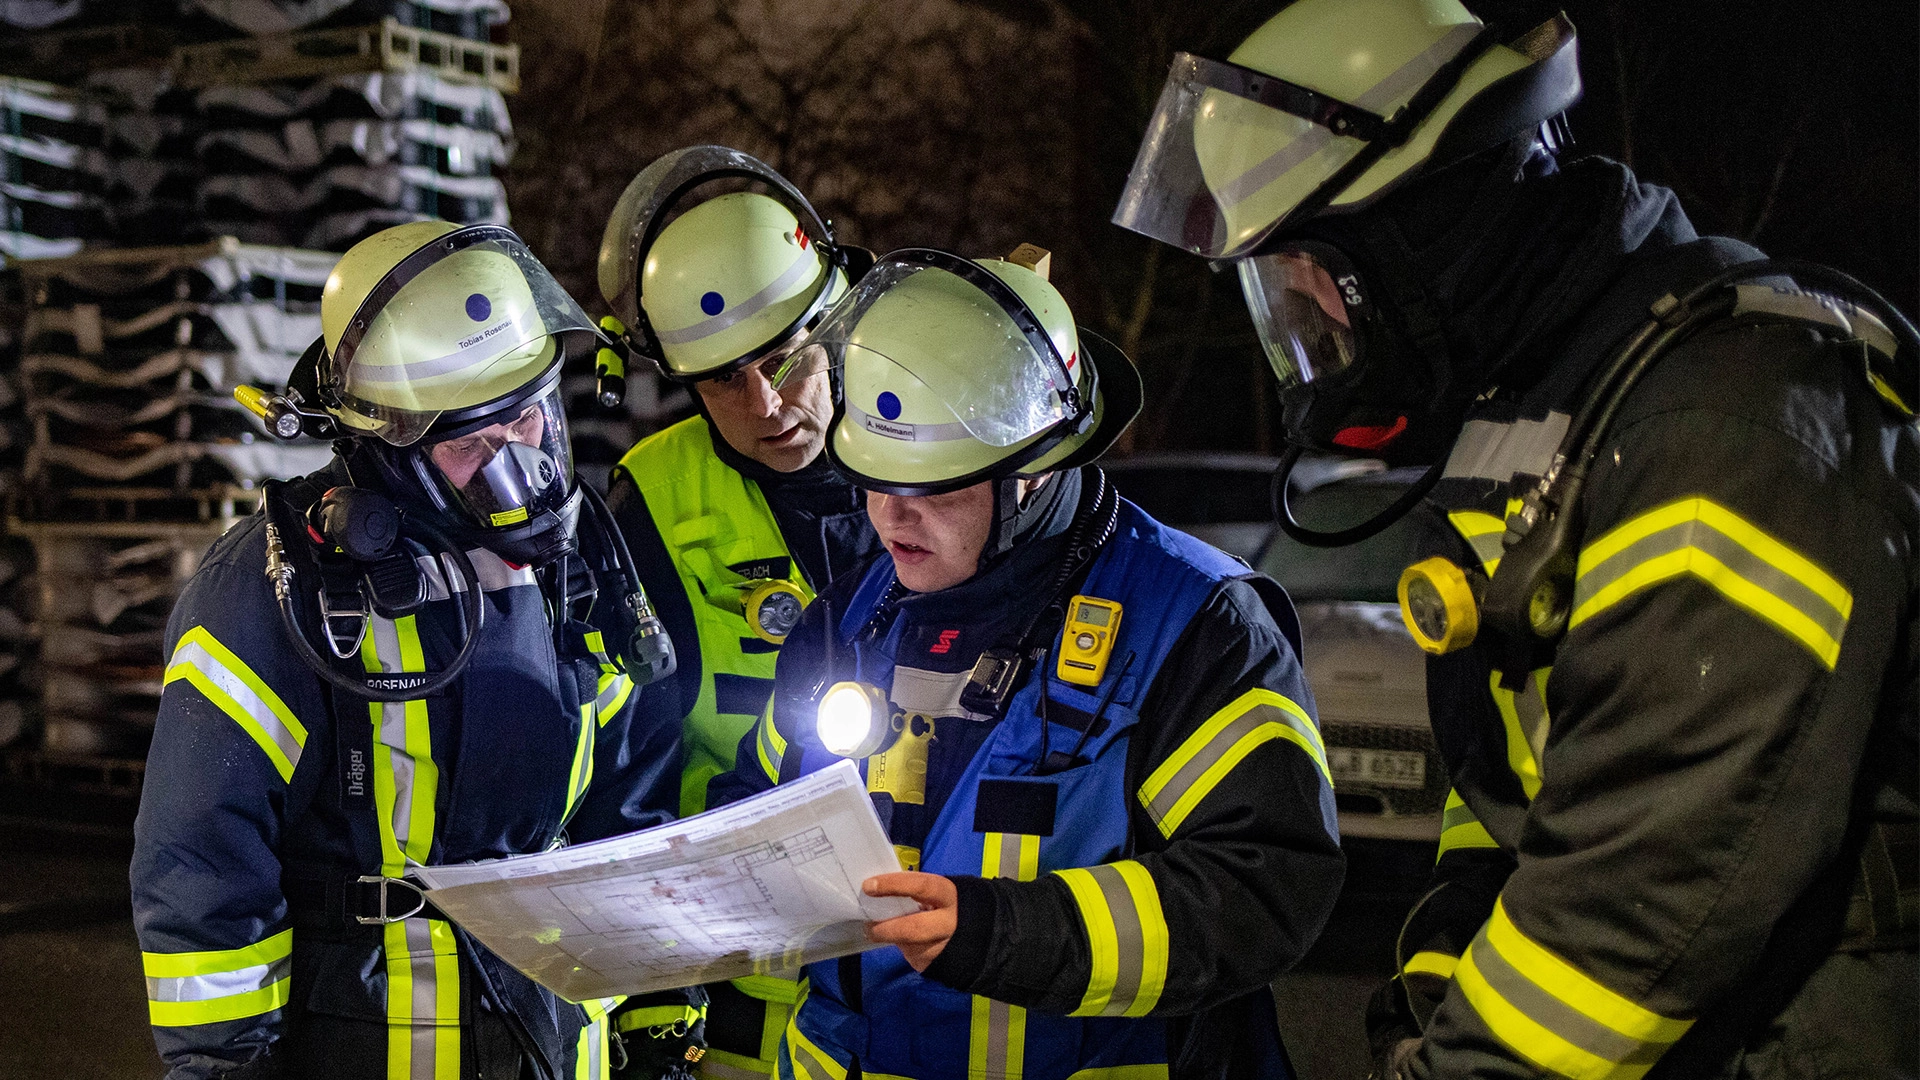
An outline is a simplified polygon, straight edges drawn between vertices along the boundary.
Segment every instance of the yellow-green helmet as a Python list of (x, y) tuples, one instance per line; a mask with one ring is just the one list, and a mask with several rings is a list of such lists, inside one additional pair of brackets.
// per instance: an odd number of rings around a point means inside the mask
[(1360, 206), (1426, 168), (1454, 161), (1535, 130), (1577, 102), (1580, 90), (1573, 30), (1563, 15), (1530, 29), (1483, 25), (1456, 0), (1296, 0), (1256, 30), (1224, 62), (1178, 53), (1113, 220), (1116, 224), (1214, 259), (1248, 255), (1287, 221)]
[(559, 384), (563, 361), (570, 355), (590, 354), (602, 340), (592, 322), (509, 228), (430, 221), (391, 227), (360, 242), (343, 254), (322, 290), (322, 338), (297, 367), (290, 382), (302, 398), (310, 391), (343, 432), (357, 436), (347, 453), (355, 461), (372, 462), (387, 493), (417, 513), (433, 516), (462, 544), (477, 544), (518, 563), (542, 564), (569, 549), (581, 504)]
[[(600, 291), (624, 329), (629, 348), (654, 360), (667, 377), (685, 382), (720, 375), (753, 362), (802, 335), (846, 289), (846, 278), (828, 226), (793, 186), (752, 156), (723, 147), (701, 146), (674, 151), (651, 164), (628, 185), (605, 229), (599, 262)], [(751, 183), (762, 189), (696, 194), (696, 189), (725, 180)]]
[(901, 495), (939, 494), (988, 480), (1078, 466), (1098, 458), (1138, 413), (1141, 397), (1140, 377), (1120, 350), (1075, 325), (1065, 299), (1039, 272), (1004, 260), (973, 261), (931, 249), (906, 249), (882, 258), (835, 308), (813, 336), (838, 370), (842, 392), (825, 447), (834, 465), (863, 488)]
[(322, 290), (321, 315), (325, 355), (320, 376), (323, 398), (344, 428), (402, 447), (418, 441), (444, 415), (455, 421), (506, 406), (559, 367), (567, 347), (584, 347), (600, 338), (592, 322), (510, 230), (498, 225), (457, 226), (445, 221), (425, 221), (388, 228), (356, 244), (341, 257)]

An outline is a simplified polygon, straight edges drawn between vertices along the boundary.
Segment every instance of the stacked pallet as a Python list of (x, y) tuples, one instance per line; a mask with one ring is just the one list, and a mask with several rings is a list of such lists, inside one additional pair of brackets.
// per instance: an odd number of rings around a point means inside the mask
[(105, 196), (114, 173), (106, 151), (107, 111), (95, 97), (80, 91), (23, 79), (0, 79), (0, 227), (0, 254), (9, 259), (54, 257), (72, 254), (89, 242), (106, 241), (112, 234)]
[(92, 762), (138, 772), (161, 684), (162, 634), (174, 599), (209, 544), (256, 501), (261, 480), (313, 472), (331, 457), (326, 443), (283, 444), (268, 438), (231, 395), (242, 384), (282, 390), (298, 356), (319, 333), (318, 299), (334, 255), (224, 241), (191, 247), (110, 250), (18, 264), (28, 299), (19, 366), (25, 415), (31, 428), (11, 532), (32, 541), (34, 554), (41, 762)]

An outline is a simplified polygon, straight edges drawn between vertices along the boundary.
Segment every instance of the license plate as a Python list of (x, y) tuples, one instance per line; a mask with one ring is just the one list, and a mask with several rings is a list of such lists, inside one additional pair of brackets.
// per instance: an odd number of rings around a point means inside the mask
[(1329, 769), (1337, 786), (1344, 782), (1398, 788), (1425, 788), (1426, 756), (1421, 752), (1337, 747), (1327, 747)]

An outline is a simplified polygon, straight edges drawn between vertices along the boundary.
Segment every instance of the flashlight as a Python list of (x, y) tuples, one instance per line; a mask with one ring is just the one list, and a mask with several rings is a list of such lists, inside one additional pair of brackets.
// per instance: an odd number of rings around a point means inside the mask
[(1464, 648), (1475, 639), (1479, 626), (1479, 596), (1474, 584), (1460, 568), (1445, 558), (1435, 556), (1408, 567), (1402, 575), (1397, 589), (1404, 624), (1418, 646), (1429, 654), (1442, 655)]
[(830, 753), (843, 758), (866, 758), (882, 750), (895, 733), (891, 724), (891, 709), (885, 694), (876, 688), (856, 681), (841, 681), (832, 685), (821, 698), (817, 709), (816, 732), (823, 747)]
[(805, 605), (803, 594), (794, 583), (783, 580), (768, 580), (756, 585), (743, 599), (743, 611), (749, 628), (758, 638), (773, 644), (782, 644), (799, 621)]

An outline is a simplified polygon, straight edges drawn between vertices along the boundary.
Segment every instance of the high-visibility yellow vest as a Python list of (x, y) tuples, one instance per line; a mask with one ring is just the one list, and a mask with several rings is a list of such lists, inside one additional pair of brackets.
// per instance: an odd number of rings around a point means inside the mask
[(757, 720), (771, 692), (778, 647), (753, 634), (742, 610), (747, 591), (771, 574), (793, 582), (807, 604), (815, 598), (789, 551), (759, 485), (720, 460), (713, 450), (708, 422), (698, 415), (642, 440), (618, 463), (637, 486), (678, 573), (692, 609), (698, 636), (700, 683), (697, 700), (682, 722), (686, 756), (680, 803), (682, 817), (705, 810), (708, 780), (733, 768), (738, 742)]

